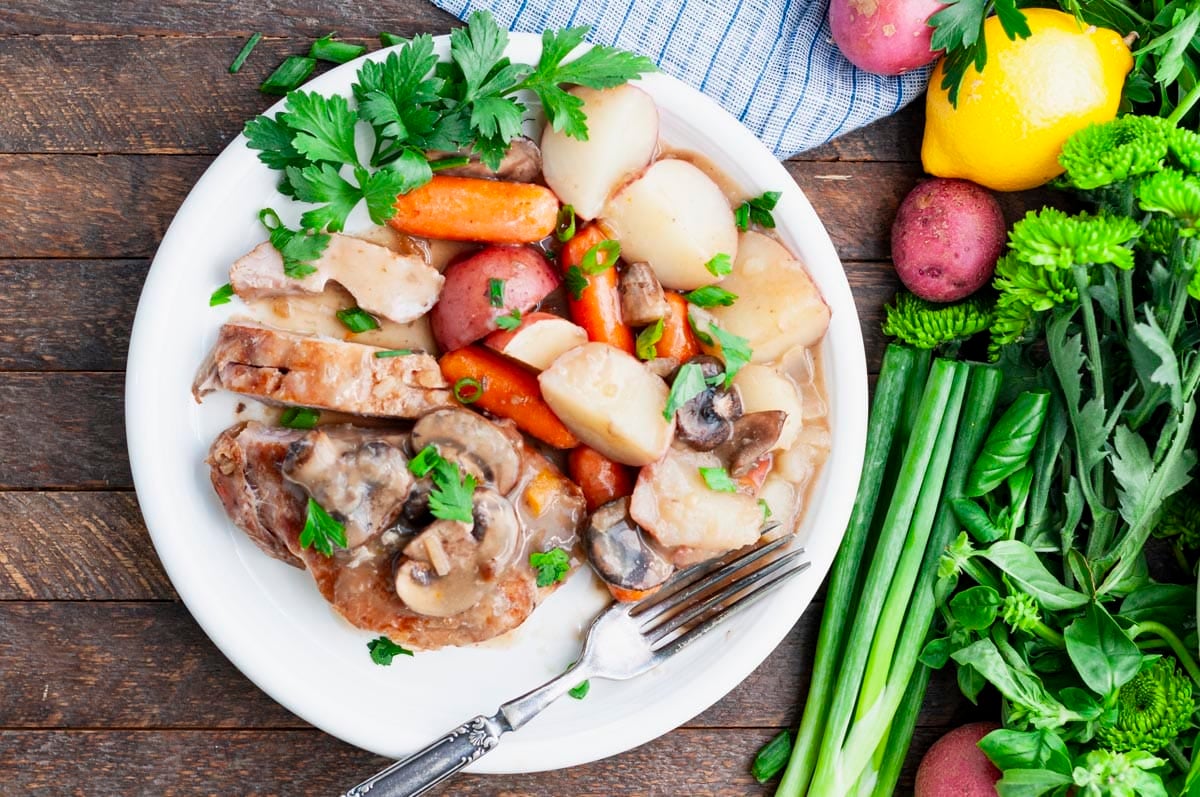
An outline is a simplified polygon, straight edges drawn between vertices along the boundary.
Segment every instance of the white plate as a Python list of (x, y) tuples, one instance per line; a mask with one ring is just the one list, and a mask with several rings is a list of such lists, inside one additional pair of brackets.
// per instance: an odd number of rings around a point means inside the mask
[[(353, 628), (332, 613), (307, 574), (267, 557), (228, 521), (212, 489), (204, 459), (214, 436), (233, 421), (234, 397), (217, 393), (198, 406), (191, 398), (190, 383), (220, 324), (237, 306), (207, 307), (210, 292), (225, 281), (231, 262), (265, 238), (256, 212), (272, 205), (293, 225), (298, 215), (275, 190), (277, 174), (265, 168), (240, 136), (215, 160), (184, 202), (159, 248), (141, 295), (128, 357), (126, 415), (130, 459), (140, 504), (155, 547), (173, 584), (198, 623), (231, 661), (263, 690), (306, 721), (354, 745), (394, 758), (412, 751), (473, 715), (494, 712), (499, 704), (558, 674), (577, 656), (580, 634), (606, 600), (585, 567), (511, 635), (481, 646), (417, 654), (381, 668), (370, 661), (365, 643), (375, 635)], [(748, 191), (783, 190), (775, 215), (780, 237), (806, 264), (834, 312), (823, 346), (833, 445), (800, 533), (814, 565), (805, 577), (655, 671), (629, 683), (594, 682), (585, 701), (563, 699), (475, 765), (474, 772), (528, 772), (582, 764), (630, 749), (677, 727), (715, 702), (743, 680), (777, 645), (807, 607), (831, 563), (852, 506), (861, 465), (867, 416), (867, 384), (863, 345), (855, 307), (837, 253), (816, 214), (783, 167), (755, 137), (707, 97), (671, 78), (655, 73), (641, 82), (659, 103), (664, 141), (702, 153)], [(320, 93), (349, 92), (356, 62), (332, 70), (305, 86)], [(508, 52), (514, 61), (535, 62), (540, 50), (539, 36), (514, 34)], [(439, 36), (438, 51), (445, 55), (448, 42)]]

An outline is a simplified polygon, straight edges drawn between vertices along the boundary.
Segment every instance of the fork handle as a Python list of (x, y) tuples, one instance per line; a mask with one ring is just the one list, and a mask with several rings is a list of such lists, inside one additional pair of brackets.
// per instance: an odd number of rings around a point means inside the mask
[(501, 714), (490, 717), (478, 716), (450, 731), (427, 747), (379, 772), (346, 792), (342, 797), (414, 797), (423, 793), (484, 755), (498, 745), (501, 735), (510, 729)]

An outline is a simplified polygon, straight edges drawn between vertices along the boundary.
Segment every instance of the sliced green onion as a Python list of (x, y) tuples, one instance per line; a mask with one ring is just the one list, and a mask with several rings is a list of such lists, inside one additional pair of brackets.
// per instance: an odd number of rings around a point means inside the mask
[(520, 325), (521, 321), (521, 311), (518, 309), (513, 309), (510, 313), (497, 317), (496, 320), (497, 326), (502, 330), (509, 331), (514, 329)]
[(478, 380), (468, 377), (464, 377), (455, 382), (453, 389), (454, 396), (461, 404), (470, 404), (479, 400), (482, 396), (485, 389), (483, 384)]
[(751, 772), (754, 778), (760, 783), (765, 783), (784, 768), (791, 754), (792, 738), (790, 731), (785, 729), (774, 737), (760, 749), (754, 760)]
[(488, 282), (489, 296), (489, 302), (492, 307), (501, 309), (504, 305), (504, 290), (505, 280), (496, 278), (490, 278)]
[(580, 262), (579, 267), (582, 272), (589, 275), (598, 275), (615, 265), (620, 254), (620, 243), (613, 239), (606, 239), (587, 250)]
[(763, 513), (763, 518), (764, 522), (773, 515), (773, 514), (767, 501), (763, 498), (759, 498), (758, 503)]
[(422, 478), (438, 465), (442, 459), (436, 448), (432, 443), (426, 446), (411, 459), (408, 464), (408, 469), (418, 478)]
[(733, 268), (730, 255), (723, 253), (718, 253), (705, 264), (706, 269), (715, 276), (720, 277), (725, 276), (731, 273)]
[(435, 172), (446, 169), (459, 167), (469, 165), (471, 161), (469, 157), (465, 156), (453, 156), (429, 162), (430, 169)]
[(558, 213), (555, 234), (558, 240), (563, 243), (570, 241), (575, 236), (576, 228), (576, 219), (574, 209), (572, 205), (568, 204), (561, 207)]
[(408, 41), (399, 35), (387, 32), (379, 32), (379, 40), (384, 47), (390, 47), (406, 43)]
[(360, 56), (367, 51), (365, 46), (333, 40), (334, 33), (330, 33), (313, 42), (310, 48), (309, 57), (334, 63), (342, 64)]
[(241, 69), (251, 52), (263, 36), (260, 32), (254, 32), (245, 43), (229, 67), (229, 72), (234, 75)]
[(738, 295), (716, 285), (709, 285), (696, 289), (684, 295), (689, 303), (701, 307), (724, 306), (730, 306), (738, 299)]
[(374, 355), (377, 358), (388, 358), (400, 356), (405, 356), (413, 354), (413, 349), (394, 349), (392, 350), (383, 350), (375, 352)]
[(586, 680), (567, 691), (569, 696), (577, 700), (583, 700), (587, 695), (590, 688), (590, 681)]
[(298, 429), (310, 429), (314, 427), (319, 419), (321, 413), (316, 409), (301, 407), (289, 407), (283, 411), (280, 417), (280, 425), (287, 428)]
[(231, 284), (227, 283), (217, 289), (211, 294), (209, 302), (209, 307), (221, 305), (230, 302), (234, 294)]
[(336, 317), (353, 333), (360, 333), (379, 328), (379, 323), (375, 318), (357, 306), (336, 311)]
[(737, 491), (737, 486), (730, 476), (725, 468), (717, 466), (718, 467), (699, 467), (699, 472), (709, 489), (719, 492), (727, 492), (732, 493)]
[(260, 92), (273, 95), (285, 95), (302, 84), (312, 73), (316, 65), (316, 60), (310, 57), (296, 56), (288, 56), (259, 87)]

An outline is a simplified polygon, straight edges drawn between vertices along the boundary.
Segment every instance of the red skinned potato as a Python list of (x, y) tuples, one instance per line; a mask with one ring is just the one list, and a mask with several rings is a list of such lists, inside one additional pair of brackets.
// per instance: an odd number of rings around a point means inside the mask
[(891, 249), (893, 262), (900, 279), (911, 292), (931, 302), (951, 302), (967, 297), (990, 281), (1006, 240), (1006, 226), (1001, 209), (993, 195), (983, 188), (966, 180), (935, 178), (918, 184), (905, 198), (899, 208), (892, 229)]
[(936, 0), (831, 0), (829, 14), (832, 36), (844, 56), (857, 67), (876, 74), (897, 75), (931, 63), (941, 53), (930, 51), (933, 29), (926, 23), (930, 17), (944, 6)]
[[(559, 284), (559, 277), (541, 253), (529, 247), (511, 246), (492, 246), (452, 265), (444, 273), (445, 280), (440, 297), (430, 313), (433, 334), (442, 351), (451, 351), (467, 345), (498, 329), (497, 318), (518, 309), (523, 314), (533, 309)], [(491, 284), (492, 279), (501, 281), (500, 307), (493, 306)]]
[(1003, 776), (977, 745), (980, 740), (1001, 726), (990, 722), (976, 722), (954, 729), (935, 742), (922, 759), (917, 772), (914, 791), (915, 797), (993, 797), (996, 793), (995, 783)]

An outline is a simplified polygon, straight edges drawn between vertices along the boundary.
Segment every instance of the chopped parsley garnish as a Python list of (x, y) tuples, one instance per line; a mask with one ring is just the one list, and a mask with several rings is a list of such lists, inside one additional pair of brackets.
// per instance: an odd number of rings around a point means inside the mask
[(709, 489), (719, 492), (736, 492), (737, 486), (724, 467), (699, 467), (699, 472)]
[(271, 244), (282, 255), (284, 272), (287, 277), (298, 279), (308, 276), (317, 270), (311, 262), (320, 258), (328, 245), (331, 236), (321, 233), (308, 233), (302, 230), (292, 230), (285, 226), (276, 212), (270, 208), (264, 208), (259, 213), (259, 220), (268, 231)]
[(707, 346), (714, 346), (715, 342), (711, 336), (700, 328), (695, 316), (689, 313), (688, 318), (689, 326), (699, 342)]
[(510, 313), (496, 317), (496, 325), (502, 330), (509, 331), (514, 329), (520, 325), (522, 316), (519, 309), (514, 308)]
[(565, 243), (569, 241), (575, 236), (576, 228), (576, 220), (574, 208), (569, 203), (560, 208), (558, 214), (555, 232), (556, 237), (560, 242)]
[(316, 63), (315, 58), (300, 56), (288, 56), (259, 87), (260, 92), (267, 94), (280, 96), (285, 95), (305, 82), (315, 69)]
[(405, 348), (406, 349), (397, 349), (376, 351), (373, 355), (377, 358), (388, 358), (402, 356), (412, 355), (414, 350)]
[(536, 583), (538, 587), (546, 587), (564, 580), (570, 568), (570, 559), (567, 551), (557, 547), (545, 552), (532, 552), (529, 557), (529, 564), (536, 570)]
[(570, 295), (573, 300), (577, 301), (581, 300), (583, 292), (588, 287), (589, 283), (578, 266), (570, 266), (565, 275), (564, 281)]
[(725, 365), (725, 387), (729, 386), (737, 372), (751, 360), (752, 352), (747, 339), (721, 329), (716, 323), (711, 323), (709, 328), (712, 335), (716, 340), (720, 348), (721, 357)]
[(505, 280), (491, 277), (488, 281), (489, 299), (490, 305), (495, 308), (502, 308), (504, 305), (504, 292)]
[(586, 680), (567, 691), (569, 696), (577, 700), (583, 700), (587, 695), (590, 688), (590, 681)]
[(729, 254), (723, 253), (718, 253), (705, 264), (705, 268), (715, 276), (720, 277), (726, 276), (732, 272), (732, 260)]
[(334, 40), (335, 33), (329, 33), (313, 42), (310, 48), (309, 57), (334, 63), (343, 64), (360, 56), (366, 52), (366, 46), (351, 44), (346, 42)]
[(579, 268), (586, 275), (597, 275), (614, 266), (620, 255), (620, 243), (613, 239), (606, 239), (589, 248), (580, 261)]
[(262, 38), (262, 33), (254, 32), (245, 43), (229, 67), (229, 72), (234, 75), (241, 69), (251, 52)]
[(210, 296), (209, 303), (209, 307), (222, 305), (230, 302), (234, 294), (232, 284), (226, 283), (214, 291)]
[(646, 327), (637, 335), (635, 347), (637, 356), (644, 361), (654, 359), (657, 355), (655, 345), (662, 339), (664, 328), (664, 320), (660, 318), (652, 325)]
[(305, 525), (298, 539), (302, 548), (313, 548), (326, 557), (332, 556), (335, 545), (342, 548), (346, 547), (347, 541), (344, 526), (330, 515), (326, 510), (310, 497), (307, 504)]
[(766, 229), (772, 229), (776, 226), (772, 213), (781, 196), (781, 192), (775, 191), (768, 191), (757, 197), (745, 201), (734, 210), (736, 225), (743, 231), (748, 229), (751, 221)]
[(352, 307), (336, 311), (336, 315), (343, 325), (353, 333), (360, 333), (376, 329), (380, 326), (377, 320), (367, 312), (358, 307)]
[(757, 502), (763, 513), (763, 522), (765, 523), (773, 514), (767, 501), (760, 497)]
[(482, 396), (485, 389), (482, 383), (478, 380), (468, 377), (463, 377), (455, 382), (453, 389), (454, 396), (461, 404), (469, 404), (478, 401)]
[(319, 419), (321, 413), (316, 409), (301, 407), (289, 407), (283, 411), (280, 417), (280, 425), (287, 428), (298, 429), (310, 429), (314, 427)]
[(699, 307), (730, 306), (738, 299), (738, 295), (716, 285), (709, 285), (694, 290), (684, 295), (688, 302)]
[(472, 474), (463, 475), (457, 464), (444, 459), (433, 445), (428, 445), (408, 462), (409, 471), (419, 478), (429, 475), (434, 486), (429, 495), (430, 512), (439, 519), (452, 520), (468, 523), (473, 523), (473, 494), (478, 482)]
[(679, 408), (706, 389), (706, 385), (701, 366), (696, 363), (687, 363), (679, 369), (672, 384), (663, 413), (664, 418), (669, 421), (674, 417)]
[(368, 642), (367, 646), (372, 660), (375, 664), (389, 667), (397, 655), (414, 656), (413, 652), (393, 642), (385, 636), (381, 636)]

